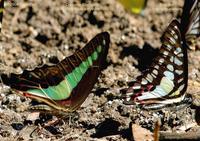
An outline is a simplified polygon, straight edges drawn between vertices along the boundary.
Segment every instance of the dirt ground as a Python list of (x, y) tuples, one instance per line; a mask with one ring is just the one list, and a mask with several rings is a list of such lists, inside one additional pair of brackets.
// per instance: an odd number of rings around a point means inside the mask
[[(126, 87), (128, 82), (132, 80), (151, 64), (151, 60), (155, 57), (161, 44), (160, 38), (164, 30), (173, 18), (180, 17), (183, 4), (183, 0), (152, 0), (148, 1), (147, 6), (142, 15), (135, 15), (126, 11), (122, 5), (115, 0), (83, 0), (79, 1), (71, 0), (36, 0), (32, 1), (22, 0), (18, 0), (12, 5), (7, 3), (4, 14), (2, 34), (0, 38), (0, 56), (1, 72), (14, 72), (19, 73), (26, 69), (31, 69), (44, 64), (53, 64), (71, 54), (76, 50), (82, 47), (93, 37), (98, 33), (105, 31), (109, 31), (111, 38), (111, 42), (107, 60), (109, 64), (99, 77), (99, 79), (91, 93), (81, 107), (77, 110), (77, 114), (67, 117), (57, 124), (53, 126), (47, 126), (37, 131), (33, 131), (41, 124), (52, 118), (56, 120), (56, 116), (46, 115), (48, 116), (41, 115), (35, 120), (31, 119), (38, 114), (24, 110), (30, 104), (31, 100), (24, 97), (20, 97), (8, 87), (1, 85), (0, 90), (0, 140), (44, 140), (48, 141), (53, 140), (84, 141), (126, 141), (132, 139), (132, 135), (130, 125), (134, 123), (153, 132), (155, 123), (160, 117), (161, 121), (160, 131), (189, 132), (198, 130), (199, 116), (199, 108), (192, 105), (180, 109), (178, 105), (173, 108), (165, 108), (160, 111), (146, 111), (142, 110), (137, 106), (126, 106), (117, 97), (120, 95), (119, 90)], [(197, 50), (188, 52), (189, 64), (189, 81), (187, 94), (200, 94), (200, 39), (194, 46)], [(199, 100), (194, 100), (197, 104)]]

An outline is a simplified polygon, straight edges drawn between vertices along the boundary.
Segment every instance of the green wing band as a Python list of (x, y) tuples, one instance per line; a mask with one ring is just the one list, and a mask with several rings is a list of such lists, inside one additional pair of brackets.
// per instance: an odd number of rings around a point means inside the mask
[(57, 86), (49, 86), (48, 88), (44, 89), (33, 89), (27, 90), (28, 93), (39, 96), (49, 98), (53, 100), (62, 100), (66, 99), (71, 96), (70, 95), (73, 89), (75, 88), (82, 78), (84, 74), (88, 69), (90, 67), (91, 67), (94, 61), (97, 60), (98, 56), (102, 50), (102, 47), (100, 46), (98, 47), (97, 47), (96, 51), (91, 54), (91, 56), (87, 56), (89, 57), (84, 61), (70, 73), (67, 75), (66, 75), (64, 80), (60, 82)]

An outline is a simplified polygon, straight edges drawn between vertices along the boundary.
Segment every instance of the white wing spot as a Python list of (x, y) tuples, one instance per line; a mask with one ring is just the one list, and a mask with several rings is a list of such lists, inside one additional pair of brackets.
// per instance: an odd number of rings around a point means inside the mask
[(140, 89), (142, 87), (140, 86), (133, 86), (132, 89)]
[(174, 29), (173, 31), (172, 29), (171, 32), (174, 36), (175, 32)]
[(175, 53), (176, 55), (180, 53), (181, 53), (181, 48), (179, 47), (175, 49), (177, 50), (174, 51), (174, 55)]
[(179, 91), (183, 90), (183, 89), (185, 85), (186, 84), (182, 84), (179, 88)]
[(153, 78), (149, 73), (146, 78), (151, 84), (153, 82)]
[(164, 61), (164, 59), (162, 58), (158, 60), (160, 61), (159, 62), (162, 64)]
[(179, 57), (183, 57), (183, 53), (181, 53), (177, 55)]
[(177, 29), (179, 28), (175, 25), (174, 28)]
[(164, 51), (163, 54), (167, 56), (169, 53), (168, 51)]
[(103, 38), (103, 44), (105, 47), (106, 43), (106, 42)]
[(175, 62), (174, 61), (174, 57), (172, 55), (170, 58), (171, 63)]
[(176, 44), (176, 40), (174, 38), (170, 37), (170, 42), (171, 40), (173, 44)]
[(153, 73), (150, 74), (155, 78), (156, 78), (156, 75)]
[(179, 75), (180, 75), (184, 72), (181, 70), (175, 70), (175, 72)]
[(164, 74), (168, 79), (173, 80), (174, 80), (174, 74), (173, 73), (169, 71), (165, 71)]
[(172, 46), (168, 43), (167, 42), (166, 46), (168, 50), (171, 50), (172, 48)]
[(158, 67), (160, 66), (156, 65), (153, 67), (158, 70), (160, 68)]
[(146, 79), (143, 78), (141, 83), (142, 85), (146, 85), (148, 83)]
[(176, 57), (174, 57), (174, 63), (178, 65), (179, 66), (183, 64), (183, 62), (182, 62)]
[(178, 39), (178, 35), (174, 34), (174, 37), (177, 41)]
[(156, 75), (158, 75), (158, 71), (155, 69), (154, 68), (153, 73)]
[(174, 69), (173, 65), (169, 64), (168, 63), (167, 67), (170, 71), (174, 71)]

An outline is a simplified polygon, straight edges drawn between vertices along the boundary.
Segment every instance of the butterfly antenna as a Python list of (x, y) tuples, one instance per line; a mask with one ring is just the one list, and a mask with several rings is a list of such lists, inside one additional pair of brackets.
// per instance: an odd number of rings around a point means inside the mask
[(155, 124), (154, 133), (154, 141), (159, 141), (159, 135), (160, 137), (159, 131), (160, 133), (161, 120), (162, 119), (158, 118)]

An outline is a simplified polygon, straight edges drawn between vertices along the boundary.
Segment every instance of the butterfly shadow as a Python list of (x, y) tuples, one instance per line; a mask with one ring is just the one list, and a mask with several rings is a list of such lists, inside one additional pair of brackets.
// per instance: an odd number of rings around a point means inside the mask
[(100, 138), (108, 136), (120, 135), (121, 136), (124, 138), (128, 139), (126, 140), (131, 140), (132, 138), (132, 136), (130, 128), (124, 129), (119, 129), (119, 128), (121, 124), (120, 122), (116, 121), (111, 118), (108, 118), (106, 119), (95, 127), (96, 132), (90, 136), (93, 138)]
[(137, 45), (133, 45), (126, 47), (124, 47), (120, 55), (121, 60), (122, 59), (126, 57), (127, 56), (132, 55), (136, 60), (137, 58), (138, 64), (138, 65), (135, 64), (133, 65), (141, 71), (143, 71), (147, 69), (151, 64), (154, 58), (158, 55), (159, 51), (159, 49), (156, 49), (149, 44), (147, 43), (146, 42), (141, 50)]
[(192, 105), (192, 109), (195, 109), (195, 120), (198, 125), (200, 124), (200, 107), (198, 106), (196, 106)]

